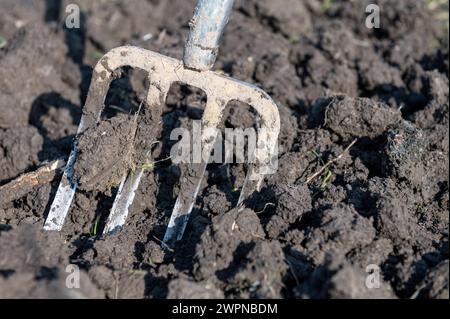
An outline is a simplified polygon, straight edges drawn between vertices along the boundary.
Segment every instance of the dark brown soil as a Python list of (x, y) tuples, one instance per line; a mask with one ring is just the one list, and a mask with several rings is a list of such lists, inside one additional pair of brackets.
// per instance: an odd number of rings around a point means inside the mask
[(77, 141), (77, 146), (78, 156), (74, 166), (75, 179), (82, 190), (89, 191), (99, 190), (102, 191), (107, 191), (113, 187), (119, 185), (124, 174), (131, 168), (133, 153), (133, 143), (137, 124), (136, 120), (125, 114), (121, 114), (110, 119), (100, 121), (98, 125), (83, 132), (79, 137)]
[[(261, 192), (253, 195), (242, 212), (234, 209), (246, 173), (243, 165), (210, 165), (184, 236), (172, 251), (165, 251), (160, 246), (178, 190), (182, 168), (163, 160), (145, 173), (134, 200), (126, 225), (119, 234), (104, 239), (101, 235), (121, 175), (129, 166), (166, 159), (174, 142), (169, 139), (170, 130), (201, 118), (206, 99), (205, 94), (196, 88), (178, 84), (172, 87), (160, 120), (155, 119), (144, 104), (135, 126), (133, 120), (148, 86), (145, 73), (127, 69), (112, 83), (100, 125), (78, 139), (82, 152), (76, 175), (81, 184), (61, 233), (45, 233), (41, 229), (59, 181), (36, 186), (32, 192), (0, 207), (0, 297), (208, 298), (448, 298), (449, 142), (448, 21), (437, 19), (448, 7), (433, 9), (426, 0), (376, 1), (381, 7), (381, 29), (369, 29), (364, 26), (366, 5), (374, 1), (300, 1), (244, 0), (236, 2), (215, 69), (238, 79), (259, 85), (273, 97), (279, 108), (281, 120), (279, 170), (266, 180)], [(95, 63), (110, 48), (130, 43), (180, 59), (195, 1), (173, 0), (78, 1), (82, 10), (82, 28), (69, 30), (64, 27), (64, 7), (72, 1), (46, 1), (2, 0), (0, 6), (0, 36), (8, 42), (0, 51), (0, 186), (52, 159), (68, 158)], [(245, 105), (233, 103), (228, 108), (223, 127), (252, 127), (256, 122), (253, 111)], [(70, 262), (82, 268), (81, 290), (65, 289), (66, 267)], [(380, 267), (380, 289), (368, 289), (365, 284), (369, 264)], [(335, 157), (340, 157), (308, 183), (308, 178)], [(339, 156), (355, 140), (348, 153)]]

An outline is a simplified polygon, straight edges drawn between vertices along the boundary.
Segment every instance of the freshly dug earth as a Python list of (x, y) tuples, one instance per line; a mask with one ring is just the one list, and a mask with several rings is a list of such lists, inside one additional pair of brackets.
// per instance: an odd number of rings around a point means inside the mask
[(82, 190), (88, 191), (99, 190), (107, 191), (114, 186), (118, 186), (123, 176), (131, 167), (131, 163), (133, 148), (133, 144), (137, 122), (126, 115), (121, 114), (111, 119), (101, 121), (98, 125), (83, 132), (78, 138), (77, 143), (78, 156), (74, 166), (75, 179)]
[[(31, 192), (0, 207), (0, 297), (211, 298), (449, 298), (448, 239), (449, 213), (449, 141), (448, 22), (439, 19), (449, 6), (434, 8), (429, 1), (376, 1), (381, 9), (381, 29), (365, 28), (365, 7), (374, 1), (283, 1), (283, 6), (272, 0), (237, 0), (222, 43), (216, 70), (262, 87), (273, 97), (279, 108), (282, 126), (279, 142), (279, 167), (277, 173), (268, 177), (260, 193), (254, 194), (243, 211), (234, 210), (245, 175), (244, 165), (210, 165), (183, 239), (172, 251), (162, 250), (161, 243), (179, 188), (182, 168), (166, 160), (174, 143), (169, 137), (171, 130), (179, 126), (189, 128), (192, 120), (201, 118), (207, 96), (198, 89), (175, 83), (158, 119), (144, 103), (148, 77), (140, 71), (124, 69), (111, 86), (100, 124), (79, 137), (80, 160), (76, 165), (76, 177), (80, 185), (61, 233), (45, 233), (41, 229), (59, 181), (35, 186)], [(78, 1), (82, 12), (81, 29), (65, 29), (63, 11), (69, 1), (2, 0), (0, 6), (0, 36), (7, 41), (0, 50), (0, 187), (49, 161), (68, 157), (86, 96), (93, 67), (102, 54), (119, 45), (132, 44), (180, 59), (195, 1), (175, 0)], [(121, 177), (127, 169), (146, 163), (156, 163), (146, 170), (125, 226), (116, 236), (100, 237)], [(257, 120), (249, 106), (231, 102), (222, 127), (245, 128), (254, 126)], [(81, 289), (75, 290), (65, 288), (69, 263), (81, 268)], [(377, 289), (369, 289), (365, 282), (373, 283), (378, 278)]]

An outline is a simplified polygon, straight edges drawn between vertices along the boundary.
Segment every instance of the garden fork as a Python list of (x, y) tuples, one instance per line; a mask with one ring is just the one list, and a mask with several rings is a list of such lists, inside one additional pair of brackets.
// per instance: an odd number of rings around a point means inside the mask
[[(193, 18), (190, 22), (190, 31), (185, 47), (183, 61), (164, 56), (154, 52), (137, 47), (125, 46), (113, 49), (103, 56), (94, 68), (92, 81), (77, 132), (77, 136), (98, 123), (104, 106), (104, 100), (117, 69), (127, 66), (148, 71), (149, 83), (146, 101), (149, 108), (160, 108), (164, 103), (172, 82), (181, 82), (201, 89), (207, 94), (207, 101), (202, 120), (202, 131), (201, 142), (204, 153), (210, 155), (216, 140), (218, 126), (222, 119), (228, 101), (236, 100), (247, 104), (254, 108), (262, 120), (258, 132), (257, 147), (254, 154), (255, 163), (251, 163), (238, 200), (238, 206), (242, 206), (245, 199), (256, 190), (260, 188), (264, 175), (274, 173), (274, 162), (277, 158), (277, 146), (280, 123), (278, 108), (268, 94), (257, 87), (210, 71), (216, 60), (220, 39), (229, 17), (234, 0), (197, 0)], [(182, 174), (180, 190), (163, 240), (164, 246), (171, 247), (176, 241), (181, 239), (201, 185), (208, 161), (204, 160), (199, 163), (190, 163), (187, 172)], [(77, 188), (73, 167), (77, 157), (77, 139), (70, 155), (61, 181), (45, 222), (44, 230), (61, 230)], [(112, 234), (117, 232), (124, 224), (145, 168), (138, 168), (129, 172), (122, 179), (103, 233)]]

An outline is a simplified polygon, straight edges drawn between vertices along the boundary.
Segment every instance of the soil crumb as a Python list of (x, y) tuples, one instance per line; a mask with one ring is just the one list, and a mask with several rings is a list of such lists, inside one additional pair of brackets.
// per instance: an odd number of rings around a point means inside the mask
[(339, 135), (343, 137), (353, 136), (360, 137), (366, 136), (370, 138), (376, 137), (384, 132), (388, 126), (395, 123), (401, 119), (401, 115), (400, 111), (392, 108), (384, 104), (365, 98), (353, 98), (345, 96), (335, 96), (325, 111), (325, 126)]
[(381, 278), (377, 278), (376, 289), (367, 289), (367, 273), (361, 269), (348, 263), (345, 259), (340, 256), (332, 255), (328, 255), (324, 264), (316, 269), (311, 275), (309, 284), (299, 288), (299, 293), (301, 297), (306, 298), (322, 299), (326, 298), (343, 299), (353, 299), (357, 298), (368, 299), (392, 299), (396, 297), (389, 285)]
[(101, 121), (94, 127), (88, 129), (79, 136), (77, 145), (79, 154), (74, 166), (74, 176), (79, 185), (80, 189), (87, 191), (97, 190), (106, 191), (120, 184), (121, 180), (126, 172), (132, 165), (131, 161), (134, 149), (133, 144), (134, 136), (136, 129), (136, 122), (125, 114), (121, 114), (112, 118)]
[(17, 175), (30, 168), (30, 166), (35, 165), (39, 163), (39, 152), (41, 151), (43, 143), (43, 139), (36, 128), (32, 127), (26, 127), (20, 131), (10, 129), (4, 130), (0, 129), (0, 148), (4, 151), (0, 153), (0, 175), (7, 179), (15, 178)]

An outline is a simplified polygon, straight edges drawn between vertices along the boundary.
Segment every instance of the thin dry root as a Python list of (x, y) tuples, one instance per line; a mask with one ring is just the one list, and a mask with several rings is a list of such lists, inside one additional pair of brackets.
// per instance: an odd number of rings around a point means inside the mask
[(13, 201), (17, 199), (22, 197), (28, 193), (32, 191), (35, 186), (44, 184), (49, 183), (54, 179), (56, 175), (62, 172), (62, 170), (66, 164), (66, 161), (62, 159), (58, 159), (47, 164), (39, 168), (35, 171), (28, 173), (22, 175), (8, 183), (0, 187), (0, 206)]

